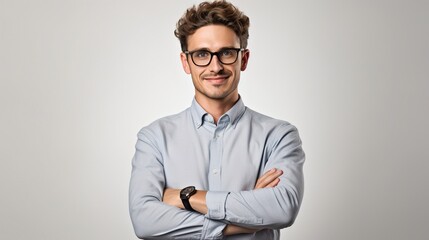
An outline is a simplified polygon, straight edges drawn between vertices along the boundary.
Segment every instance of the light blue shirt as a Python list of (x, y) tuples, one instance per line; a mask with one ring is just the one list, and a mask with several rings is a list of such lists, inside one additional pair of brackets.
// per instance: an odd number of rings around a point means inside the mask
[[(140, 238), (153, 239), (279, 239), (280, 229), (290, 226), (297, 216), (302, 200), (304, 187), (302, 170), (305, 157), (297, 129), (287, 122), (271, 118), (256, 112), (244, 106), (241, 99), (227, 112), (220, 117), (216, 126), (212, 117), (194, 100), (191, 107), (178, 114), (160, 119), (139, 131), (135, 154), (132, 161), (132, 170), (129, 193), (129, 211), (136, 235)], [(201, 190), (207, 190), (206, 203), (209, 211), (206, 215), (173, 207), (162, 202), (163, 191), (166, 187), (180, 189), (191, 185)], [(282, 169), (283, 173), (277, 186), (272, 188), (254, 189), (257, 179), (272, 168)], [(263, 229), (253, 234), (245, 234), (230, 236), (223, 236), (222, 231), (228, 223), (246, 227)]]

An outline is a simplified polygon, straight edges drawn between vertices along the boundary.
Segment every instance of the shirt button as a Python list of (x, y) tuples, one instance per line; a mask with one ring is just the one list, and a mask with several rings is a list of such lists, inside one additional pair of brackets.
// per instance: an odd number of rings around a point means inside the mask
[(213, 171), (213, 175), (214, 173), (215, 175), (218, 173), (218, 169), (214, 169)]

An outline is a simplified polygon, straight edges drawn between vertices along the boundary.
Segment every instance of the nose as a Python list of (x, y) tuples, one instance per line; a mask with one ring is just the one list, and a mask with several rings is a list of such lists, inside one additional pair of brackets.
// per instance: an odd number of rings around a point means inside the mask
[(223, 70), (223, 64), (219, 61), (218, 56), (214, 55), (211, 62), (210, 61), (209, 67), (208, 65), (210, 71), (212, 72), (217, 73)]

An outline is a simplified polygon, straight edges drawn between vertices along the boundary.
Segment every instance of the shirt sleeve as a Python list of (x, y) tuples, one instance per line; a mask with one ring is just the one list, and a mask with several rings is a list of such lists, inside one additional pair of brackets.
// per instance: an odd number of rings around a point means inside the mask
[(269, 151), (269, 156), (266, 162), (263, 173), (273, 168), (281, 169), (283, 173), (277, 186), (272, 188), (264, 188), (247, 191), (231, 192), (207, 192), (206, 201), (208, 209), (207, 217), (214, 220), (219, 220), (245, 227), (254, 228), (261, 228), (280, 229), (292, 225), (298, 213), (302, 201), (304, 188), (303, 167), (305, 156), (297, 129), (293, 126), (289, 124), (280, 126), (273, 138), (268, 140), (267, 145), (267, 151)]
[(139, 238), (150, 239), (222, 239), (222, 232), (226, 224), (220, 221), (208, 219), (204, 215), (197, 213), (180, 209), (163, 203), (162, 198), (165, 182), (164, 171), (161, 153), (157, 150), (155, 138), (149, 131), (142, 130), (138, 135), (138, 140), (136, 144), (136, 151), (132, 161), (132, 169), (129, 192), (129, 210), (135, 233)]

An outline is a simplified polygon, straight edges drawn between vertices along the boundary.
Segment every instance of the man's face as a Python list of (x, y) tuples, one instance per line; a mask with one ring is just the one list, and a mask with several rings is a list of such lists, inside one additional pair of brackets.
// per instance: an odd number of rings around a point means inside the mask
[[(209, 65), (202, 67), (195, 65), (191, 59), (190, 55), (186, 56), (186, 53), (181, 53), (181, 60), (184, 69), (187, 74), (191, 74), (195, 90), (195, 96), (197, 100), (204, 101), (210, 100), (235, 101), (238, 99), (238, 91), (237, 87), (240, 79), (240, 72), (246, 69), (249, 53), (247, 50), (238, 52), (238, 58), (236, 62), (230, 65), (222, 64), (219, 60), (217, 56), (214, 55)], [(200, 28), (193, 34), (188, 37), (188, 52), (204, 49), (213, 52), (217, 52), (226, 48), (240, 48), (240, 42), (238, 37), (232, 29), (221, 25), (209, 25)]]

